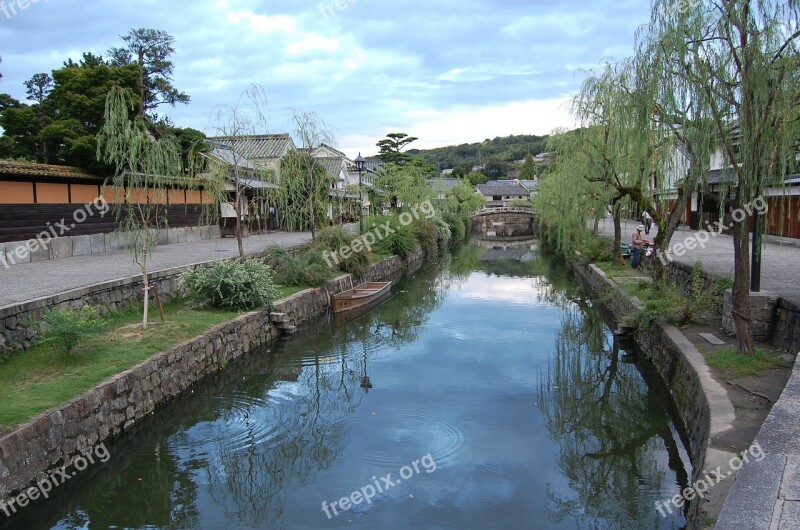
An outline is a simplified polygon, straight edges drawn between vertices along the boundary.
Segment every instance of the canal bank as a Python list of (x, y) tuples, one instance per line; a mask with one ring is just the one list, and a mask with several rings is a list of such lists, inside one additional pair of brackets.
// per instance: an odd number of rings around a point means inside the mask
[[(636, 329), (634, 339), (640, 350), (654, 368), (669, 391), (687, 434), (693, 469), (692, 483), (702, 479), (706, 471), (715, 469), (719, 466), (724, 469), (735, 454), (715, 446), (714, 441), (723, 433), (731, 429), (735, 416), (734, 408), (724, 389), (713, 377), (701, 354), (679, 330), (658, 317), (645, 329)], [(625, 316), (643, 308), (638, 299), (630, 297), (598, 267), (592, 264), (571, 263), (570, 267), (581, 285), (610, 312), (616, 321), (621, 321)], [(689, 517), (689, 528), (703, 528), (703, 506), (701, 502), (692, 502)], [(722, 488), (709, 491), (707, 498), (713, 499), (728, 492)]]
[[(544, 259), (536, 246), (500, 248), (470, 244), (428, 266), (398, 285), (392, 299), (361, 318), (340, 325), (327, 318), (311, 320), (290, 337), (260, 346), (214, 372), (109, 443), (110, 461), (95, 471), (88, 469), (61, 491), (6, 527), (77, 529), (85, 527), (300, 528), (528, 528), (534, 520), (551, 529), (586, 527), (673, 529), (685, 525), (684, 513), (675, 510), (662, 520), (653, 505), (687, 485), (691, 468), (665, 388), (648, 384), (637, 364), (626, 362), (600, 313), (556, 260)], [(406, 478), (409, 466), (427, 456), (436, 463), (368, 503), (342, 508), (341, 497), (375, 477)], [(340, 510), (329, 519), (319, 505), (324, 501)]]
[(346, 274), (317, 289), (307, 289), (274, 304), (272, 308), (250, 313), (215, 327), (202, 335), (181, 344), (105, 381), (72, 401), (44, 413), (0, 439), (0, 502), (3, 506), (20, 501), (26, 505), (26, 493), (53, 470), (71, 466), (93, 448), (133, 427), (137, 422), (208, 375), (223, 369), (228, 363), (301, 323), (327, 311), (330, 304), (330, 295), (349, 289), (360, 281), (383, 281), (400, 277), (404, 272), (412, 273), (421, 267), (427, 256), (420, 249), (404, 259), (395, 256), (369, 266), (360, 280)]
[[(726, 529), (795, 529), (800, 518), (800, 498), (797, 493), (800, 459), (797, 448), (798, 424), (790, 418), (797, 412), (800, 371), (795, 367), (785, 388), (779, 395), (753, 441), (751, 431), (738, 419), (726, 390), (712, 375), (701, 354), (680, 330), (657, 318), (648, 329), (637, 330), (634, 337), (642, 352), (667, 386), (686, 430), (695, 470), (692, 482), (701, 481), (712, 486), (699, 502), (695, 493), (689, 517), (689, 528), (715, 527)], [(570, 267), (582, 285), (606, 307), (617, 321), (643, 307), (637, 298), (631, 297), (601, 270), (593, 264), (572, 263)], [(742, 448), (750, 444), (747, 450), (731, 452), (731, 442), (737, 438)], [(736, 407), (748, 407), (740, 398), (734, 398)]]

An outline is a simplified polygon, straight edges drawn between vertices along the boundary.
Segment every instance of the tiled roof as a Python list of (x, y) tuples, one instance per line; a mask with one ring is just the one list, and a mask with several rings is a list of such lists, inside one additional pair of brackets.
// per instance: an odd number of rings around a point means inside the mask
[[(275, 134), (271, 135), (258, 135), (235, 137), (235, 143), (236, 151), (246, 158), (253, 160), (273, 159), (280, 158), (295, 149), (295, 145), (289, 134)], [(229, 148), (234, 144), (234, 138), (228, 137), (212, 137), (207, 140), (214, 145)]]
[(514, 181), (490, 181), (486, 183), (478, 185), (477, 187), (480, 193), (487, 196), (527, 196), (530, 194), (528, 190), (518, 182)]
[(203, 155), (214, 158), (230, 166), (236, 165), (238, 167), (254, 171), (258, 168), (249, 160), (240, 154), (234, 155), (233, 151), (217, 147), (208, 153), (203, 153)]
[(343, 167), (343, 158), (323, 157), (318, 157), (314, 159), (326, 170), (329, 175), (336, 179), (340, 178)]
[(74, 167), (23, 162), (0, 160), (0, 175), (10, 175), (28, 177), (43, 177), (43, 178), (73, 181), (77, 180), (91, 182), (103, 182), (105, 179), (103, 177), (89, 173), (82, 169)]
[(451, 190), (458, 186), (462, 181), (457, 178), (436, 178), (434, 179), (429, 179), (427, 184), (431, 187), (436, 191), (441, 191), (443, 192)]

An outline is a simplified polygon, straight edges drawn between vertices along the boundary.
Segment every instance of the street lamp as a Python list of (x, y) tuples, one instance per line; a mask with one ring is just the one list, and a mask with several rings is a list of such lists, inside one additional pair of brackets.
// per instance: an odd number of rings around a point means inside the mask
[(363, 172), (366, 166), (366, 161), (359, 152), (358, 156), (355, 160), (355, 164), (359, 174), (359, 227), (360, 233), (364, 233), (363, 218), (363, 209), (362, 186), (362, 178)]

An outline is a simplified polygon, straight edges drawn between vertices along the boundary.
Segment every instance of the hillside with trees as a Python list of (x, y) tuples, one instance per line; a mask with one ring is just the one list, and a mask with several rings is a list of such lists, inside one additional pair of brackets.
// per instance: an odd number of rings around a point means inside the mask
[[(406, 153), (418, 156), (440, 170), (453, 169), (460, 175), (469, 173), (474, 166), (489, 164), (503, 166), (512, 162), (525, 159), (528, 154), (535, 155), (544, 152), (548, 136), (524, 135), (513, 135), (491, 139), (487, 139), (481, 142), (423, 150), (419, 149), (410, 149)], [(505, 173), (500, 168), (497, 173)]]

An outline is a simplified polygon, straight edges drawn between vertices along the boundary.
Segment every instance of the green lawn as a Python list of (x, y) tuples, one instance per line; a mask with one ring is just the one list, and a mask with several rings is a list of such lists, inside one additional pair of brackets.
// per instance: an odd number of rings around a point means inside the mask
[[(161, 323), (156, 309), (152, 308), (150, 325), (146, 331), (141, 329), (141, 313), (132, 310), (108, 317), (103, 332), (76, 345), (70, 360), (64, 361), (57, 356), (50, 344), (40, 343), (0, 365), (0, 427), (5, 430), (72, 399), (112, 376), (132, 367), (154, 355), (200, 334), (214, 326), (237, 317), (242, 313), (211, 309), (198, 310), (187, 308), (185, 301), (177, 301), (164, 306), (167, 322)], [(297, 287), (281, 287), (279, 296), (286, 297), (304, 289)]]

